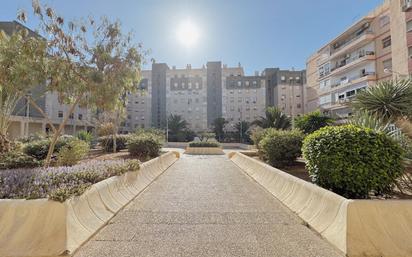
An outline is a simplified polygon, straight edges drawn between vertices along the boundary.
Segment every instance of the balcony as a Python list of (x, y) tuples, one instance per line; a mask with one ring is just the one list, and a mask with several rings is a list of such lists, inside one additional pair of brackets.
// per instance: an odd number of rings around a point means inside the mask
[(412, 0), (403, 0), (402, 9), (403, 12), (406, 12), (412, 9)]
[(342, 55), (347, 52), (352, 50), (360, 45), (363, 45), (374, 40), (375, 36), (373, 31), (371, 30), (367, 30), (358, 35), (355, 34), (354, 36), (345, 42), (337, 46), (332, 46), (331, 55), (330, 57), (331, 59), (340, 55)]
[(360, 54), (360, 55), (355, 57), (343, 60), (339, 63), (337, 63), (337, 67), (332, 68), (330, 74), (332, 75), (336, 75), (341, 73), (345, 71), (350, 68), (353, 68), (360, 64), (361, 64), (365, 61), (372, 61), (376, 59), (375, 54), (373, 51), (369, 51), (364, 54)]
[(363, 73), (359, 76), (355, 76), (345, 81), (342, 81), (331, 85), (331, 89), (334, 90), (335, 90), (339, 87), (344, 86), (351, 86), (360, 83), (370, 81), (375, 81), (376, 79), (376, 73), (374, 72), (366, 72), (364, 73)]

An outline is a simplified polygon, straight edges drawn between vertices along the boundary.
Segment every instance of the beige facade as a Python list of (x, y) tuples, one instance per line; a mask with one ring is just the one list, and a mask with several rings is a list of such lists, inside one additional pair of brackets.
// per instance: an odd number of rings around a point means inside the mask
[(373, 85), (379, 81), (406, 75), (411, 72), (408, 69), (408, 55), (406, 21), (405, 13), (403, 7), (405, 0), (386, 0), (384, 3), (354, 24), (339, 36), (324, 46), (310, 57), (307, 61), (307, 85), (305, 89), (305, 113), (318, 109), (338, 118), (345, 118), (352, 114), (348, 104), (355, 95), (365, 88)]

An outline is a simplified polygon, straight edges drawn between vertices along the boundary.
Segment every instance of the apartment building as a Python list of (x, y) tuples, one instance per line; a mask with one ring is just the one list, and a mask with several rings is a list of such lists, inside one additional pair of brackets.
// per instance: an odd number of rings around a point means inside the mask
[[(50, 125), (48, 124), (47, 119), (24, 98), (24, 99), (19, 100), (11, 118), (11, 123), (8, 131), (8, 135), (11, 139), (25, 137), (37, 133), (47, 133), (51, 131)], [(48, 117), (54, 126), (58, 127), (66, 116), (69, 106), (60, 102), (56, 93), (50, 92), (46, 92), (44, 85), (39, 85), (32, 90), (32, 92), (28, 92), (28, 96), (30, 96)], [(77, 106), (74, 112), (70, 115), (69, 120), (63, 131), (64, 134), (74, 134), (80, 130), (93, 130), (94, 126), (92, 122), (92, 111), (86, 107), (81, 107)], [(0, 30), (4, 32), (7, 35), (11, 35), (20, 29), (24, 29), (28, 31), (30, 36), (40, 37), (40, 36), (28, 28), (15, 21), (11, 22), (0, 22)]]
[[(251, 122), (264, 115), (267, 106), (275, 105), (291, 116), (303, 113), (303, 85), (306, 80), (304, 71), (291, 71), (276, 69), (267, 69), (260, 75), (257, 71), (254, 76), (245, 76), (243, 68), (240, 64), (236, 67), (229, 67), (219, 62), (209, 62), (199, 68), (194, 68), (190, 65), (180, 69), (174, 66), (170, 67), (164, 63), (153, 63), (151, 70), (143, 71), (140, 88), (144, 88), (145, 93), (138, 92), (129, 95), (127, 110), (127, 119), (121, 132), (130, 132), (142, 127), (149, 127), (166, 128), (166, 117), (172, 115), (179, 115), (189, 123), (189, 128), (195, 131), (205, 131), (211, 129), (213, 121), (217, 118), (222, 117), (229, 121), (227, 130), (234, 130), (234, 125), (240, 121), (247, 121)], [(268, 98), (268, 94), (273, 95)]]
[(344, 119), (352, 114), (348, 103), (364, 88), (375, 85), (378, 81), (407, 76), (411, 73), (412, 37), (412, 1), (406, 0), (386, 0), (382, 4), (355, 23), (345, 31), (309, 57), (307, 61), (307, 81), (304, 93), (305, 112), (309, 112), (319, 108), (324, 112), (336, 117)]

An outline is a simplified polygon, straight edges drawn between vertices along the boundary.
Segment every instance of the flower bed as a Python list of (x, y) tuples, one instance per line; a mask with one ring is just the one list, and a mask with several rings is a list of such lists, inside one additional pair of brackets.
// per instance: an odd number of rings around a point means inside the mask
[(129, 171), (137, 171), (139, 168), (139, 163), (136, 161), (126, 161), (118, 160), (116, 161), (93, 161), (69, 167), (60, 167), (26, 169), (17, 169), (0, 171), (0, 199), (28, 199), (49, 198), (49, 199), (62, 202), (71, 197), (80, 195), (88, 188), (92, 185), (107, 178), (121, 175)]
[(189, 143), (189, 147), (220, 147), (220, 144), (217, 142), (209, 141), (205, 142), (201, 141), (199, 142), (191, 142)]
[[(111, 219), (115, 214), (132, 200), (179, 158), (179, 154), (175, 152), (169, 152), (149, 161), (142, 163), (138, 172), (126, 172), (136, 169), (135, 163), (120, 161), (110, 161), (90, 162), (74, 166), (65, 172), (64, 168), (52, 168), (44, 170), (40, 169), (37, 174), (29, 173), (21, 178), (17, 177), (29, 170), (13, 170), (3, 173), (2, 179), (7, 177), (7, 190), (1, 189), (12, 198), (25, 198), (29, 195), (40, 197), (40, 193), (46, 198), (26, 200), (22, 199), (0, 199), (0, 256), (53, 256), (70, 255)], [(17, 194), (18, 188), (9, 186), (12, 181), (18, 181), (24, 188), (25, 194), (21, 193)], [(50, 200), (51, 191), (68, 199), (63, 202)], [(69, 189), (70, 194), (58, 194), (58, 186)], [(56, 184), (52, 186), (37, 182), (44, 180)], [(75, 175), (75, 182), (68, 179)], [(29, 188), (36, 192), (31, 194)], [(38, 184), (43, 186), (37, 188)], [(91, 182), (102, 180), (96, 183)], [(40, 188), (45, 191), (38, 190)]]

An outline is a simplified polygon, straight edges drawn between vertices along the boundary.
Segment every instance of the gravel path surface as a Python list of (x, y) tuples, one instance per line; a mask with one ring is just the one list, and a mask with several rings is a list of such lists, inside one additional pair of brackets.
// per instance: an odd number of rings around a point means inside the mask
[(212, 256), (255, 256), (304, 257), (308, 256), (319, 257), (341, 257), (345, 256), (314, 232), (305, 226), (301, 220), (244, 173), (225, 156), (183, 156), (133, 201), (76, 253), (76, 257), (97, 257), (111, 256), (115, 257), (138, 256), (146, 257), (153, 256), (185, 256), (189, 257)]

